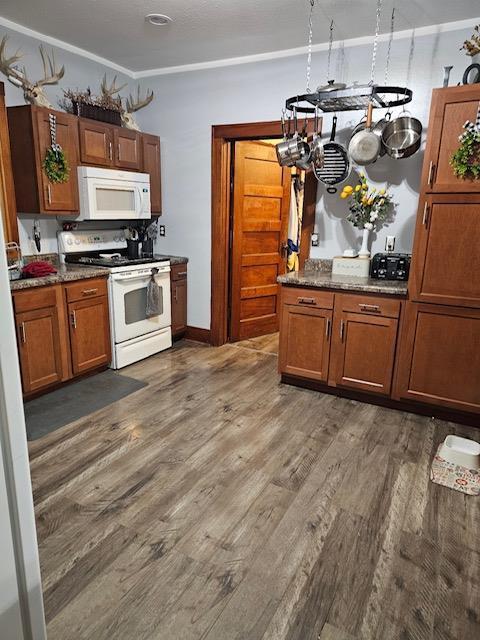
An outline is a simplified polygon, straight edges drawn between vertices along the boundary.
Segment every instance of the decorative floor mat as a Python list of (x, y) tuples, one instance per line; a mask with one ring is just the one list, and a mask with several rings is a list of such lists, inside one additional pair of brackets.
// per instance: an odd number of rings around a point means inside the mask
[(440, 445), (431, 465), (430, 478), (433, 482), (470, 495), (480, 495), (480, 471), (475, 469), (470, 469), (445, 460), (440, 455), (440, 450), (443, 445)]

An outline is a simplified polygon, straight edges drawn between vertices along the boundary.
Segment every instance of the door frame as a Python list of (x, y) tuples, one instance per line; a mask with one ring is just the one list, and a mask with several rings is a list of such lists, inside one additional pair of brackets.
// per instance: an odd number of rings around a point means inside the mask
[[(210, 343), (215, 346), (220, 346), (228, 342), (228, 316), (229, 276), (230, 249), (229, 245), (230, 229), (231, 173), (232, 145), (237, 140), (254, 140), (283, 138), (282, 123), (278, 121), (272, 121), (219, 125), (212, 125), (212, 134), (211, 233), (211, 306)], [(317, 182), (311, 171), (306, 177), (303, 216), (299, 262), (301, 269), (309, 254), (310, 246), (309, 237), (313, 231), (315, 220), (316, 192)], [(308, 118), (307, 133), (314, 133), (314, 118)], [(323, 119), (319, 117), (319, 130)]]

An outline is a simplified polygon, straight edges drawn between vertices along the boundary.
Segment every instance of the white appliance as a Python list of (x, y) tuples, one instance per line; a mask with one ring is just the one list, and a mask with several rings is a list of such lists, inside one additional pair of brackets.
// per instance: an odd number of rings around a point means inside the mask
[(150, 174), (83, 166), (79, 166), (78, 175), (80, 206), (80, 214), (77, 220), (135, 220), (151, 218), (150, 183)]
[[(109, 273), (108, 284), (112, 354), (111, 368), (119, 369), (168, 348), (172, 346), (171, 326), (170, 275), (170, 261), (151, 258), (143, 258), (129, 259), (126, 253), (126, 241), (123, 233), (117, 230), (97, 230), (93, 231), (76, 230), (58, 232), (59, 250), (63, 262), (108, 268)], [(146, 312), (147, 300), (147, 288), (152, 275), (161, 293), (161, 303), (158, 315), (147, 318)]]

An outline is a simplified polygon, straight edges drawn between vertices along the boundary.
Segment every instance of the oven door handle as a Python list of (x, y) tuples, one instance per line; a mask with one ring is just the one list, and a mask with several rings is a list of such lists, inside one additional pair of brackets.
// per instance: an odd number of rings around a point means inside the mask
[[(151, 277), (151, 273), (146, 273), (148, 274), (142, 273), (144, 274), (132, 274), (134, 275), (126, 274), (114, 274), (110, 277), (112, 277), (112, 281), (117, 282), (126, 282), (135, 280), (139, 280), (143, 279), (148, 281)], [(164, 279), (170, 278), (167, 271), (163, 271), (155, 274), (155, 279), (160, 278), (164, 275)]]

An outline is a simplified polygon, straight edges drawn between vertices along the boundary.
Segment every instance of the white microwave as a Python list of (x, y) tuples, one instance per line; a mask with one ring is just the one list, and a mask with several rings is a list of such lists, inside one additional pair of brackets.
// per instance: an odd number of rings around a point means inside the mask
[(150, 181), (150, 174), (92, 167), (88, 166), (79, 166), (78, 171), (80, 214), (77, 220), (134, 220), (151, 218)]

